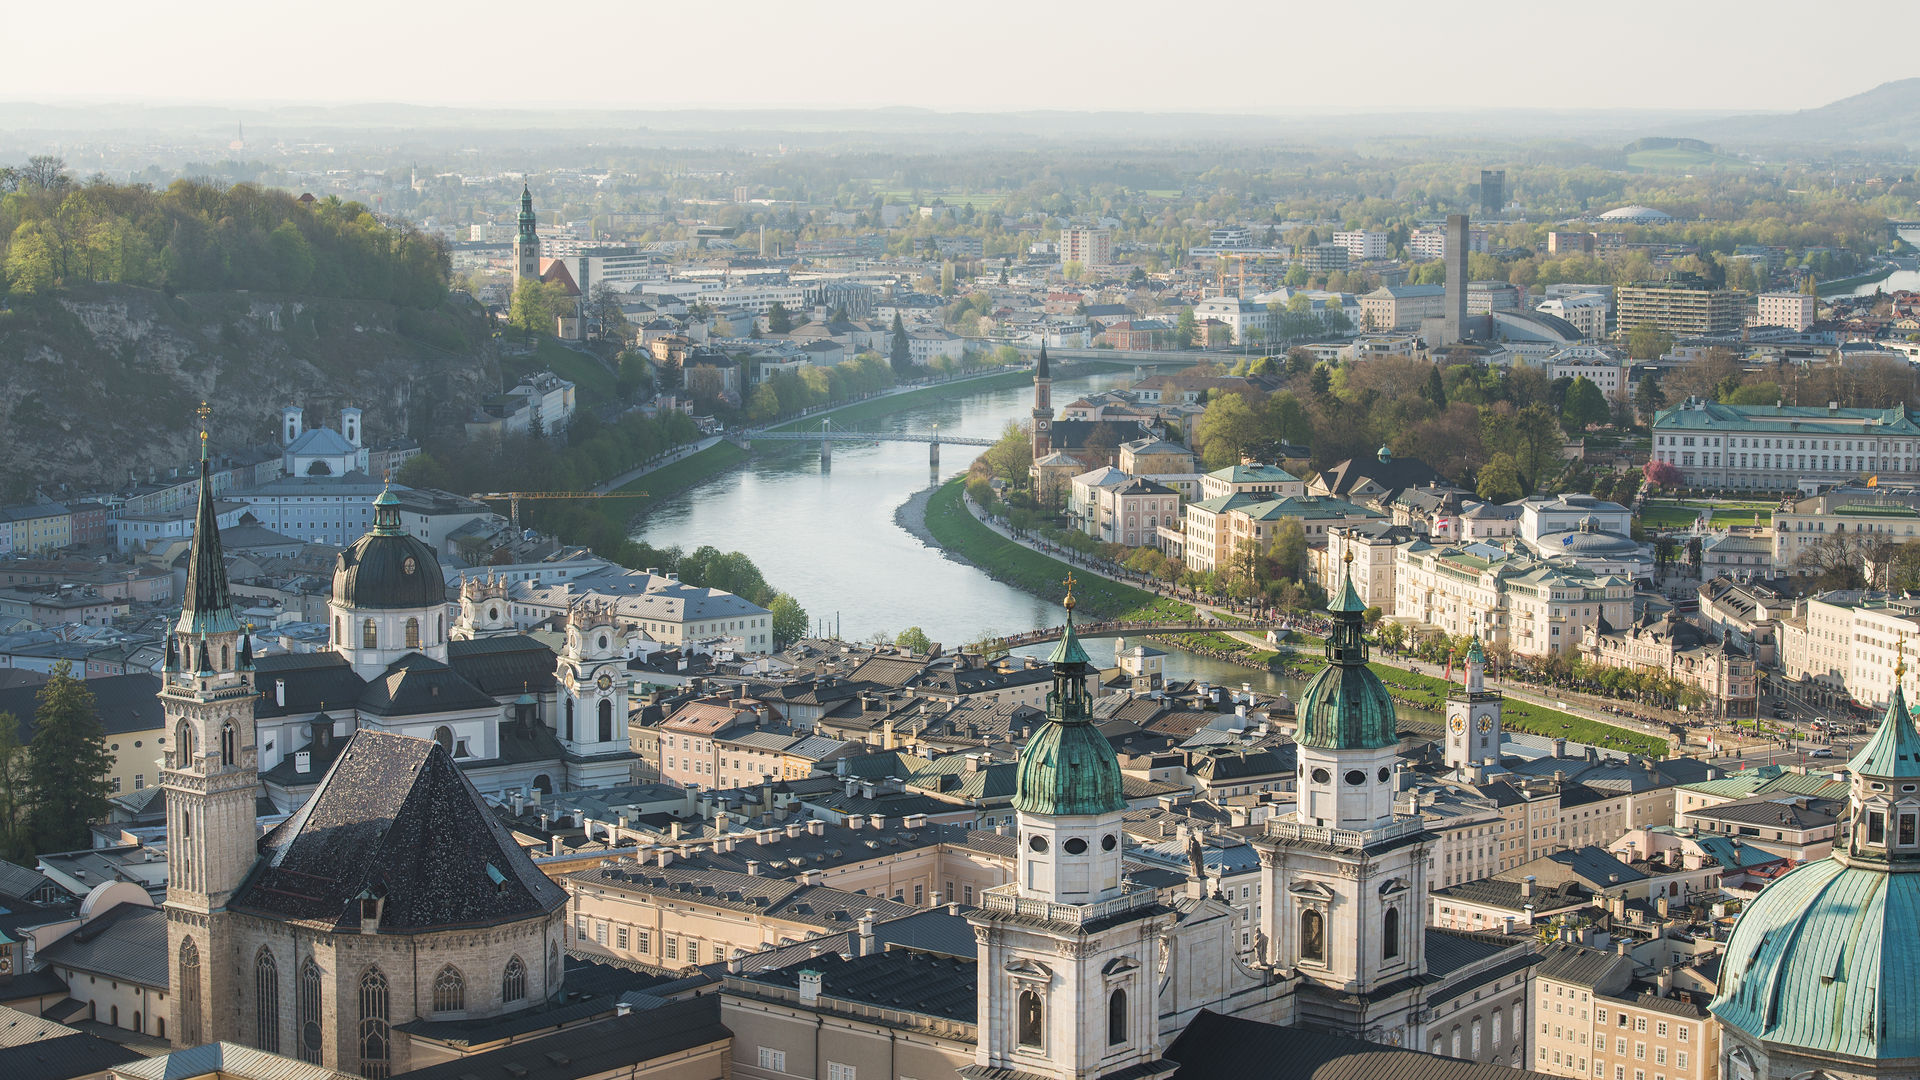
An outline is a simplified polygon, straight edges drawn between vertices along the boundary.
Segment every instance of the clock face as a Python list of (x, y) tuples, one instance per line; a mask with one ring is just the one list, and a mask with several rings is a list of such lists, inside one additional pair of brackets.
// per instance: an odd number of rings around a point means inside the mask
[(596, 681), (597, 686), (603, 691), (608, 690), (611, 686), (613, 680), (609, 674), (602, 672), (598, 677)]
[(1490, 732), (1493, 725), (1492, 718), (1488, 716), (1482, 716), (1479, 721), (1479, 730), (1483, 733)]
[(1455, 733), (1463, 733), (1466, 729), (1466, 723), (1465, 718), (1457, 716), (1451, 719), (1450, 726)]

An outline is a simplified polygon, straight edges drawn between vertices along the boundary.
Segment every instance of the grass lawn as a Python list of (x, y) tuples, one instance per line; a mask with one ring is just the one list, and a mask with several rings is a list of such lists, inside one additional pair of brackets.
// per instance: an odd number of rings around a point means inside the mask
[[(975, 519), (964, 505), (962, 481), (957, 478), (943, 485), (928, 501), (927, 528), (943, 548), (975, 564), (997, 579), (1036, 596), (1057, 599), (1063, 594), (1062, 582), (1075, 567), (1007, 540)], [(1192, 606), (1160, 597), (1145, 591), (1080, 571), (1074, 574), (1081, 612), (1101, 619), (1194, 618)]]
[[(1541, 705), (1507, 697), (1502, 708), (1502, 722), (1506, 728), (1547, 737), (1565, 737), (1569, 740), (1656, 757), (1666, 756), (1670, 752), (1668, 741), (1663, 738), (1577, 716)], [(1376, 664), (1371, 668), (1397, 695), (1425, 703), (1436, 712), (1443, 710), (1445, 696), (1453, 684), (1443, 679)]]
[(544, 370), (549, 370), (576, 384), (578, 398), (583, 408), (589, 404), (612, 400), (615, 394), (616, 377), (593, 358), (562, 345), (550, 337), (537, 338), (534, 352), (526, 356), (512, 355), (503, 357), (503, 367), (510, 378), (517, 381), (520, 376)]
[(677, 493), (736, 466), (746, 459), (748, 454), (733, 443), (722, 441), (682, 460), (641, 476), (616, 490), (623, 492), (644, 491), (648, 498), (635, 500), (597, 500), (594, 505), (602, 513), (622, 523), (643, 514), (655, 501)]
[(1712, 522), (1717, 525), (1764, 525), (1768, 523), (1777, 504), (1757, 501), (1667, 500), (1654, 500), (1646, 501), (1641, 516), (1642, 525), (1655, 529), (1690, 527), (1702, 510), (1713, 510)]

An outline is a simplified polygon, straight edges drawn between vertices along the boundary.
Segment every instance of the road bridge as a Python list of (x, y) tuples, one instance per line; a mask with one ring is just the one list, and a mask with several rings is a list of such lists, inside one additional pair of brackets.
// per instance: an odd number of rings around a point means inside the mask
[(830, 460), (833, 442), (908, 442), (928, 444), (930, 465), (937, 467), (939, 463), (939, 452), (941, 444), (985, 447), (993, 445), (995, 440), (976, 437), (943, 435), (936, 428), (925, 432), (903, 431), (866, 431), (839, 426), (829, 417), (824, 419), (819, 430), (775, 430), (751, 429), (743, 432), (738, 441), (743, 448), (750, 448), (754, 441), (819, 441), (823, 461)]

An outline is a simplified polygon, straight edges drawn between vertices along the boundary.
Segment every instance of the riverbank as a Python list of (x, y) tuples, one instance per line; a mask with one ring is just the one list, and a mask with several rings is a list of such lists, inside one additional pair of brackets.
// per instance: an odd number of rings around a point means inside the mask
[(973, 516), (963, 501), (963, 480), (957, 477), (928, 492), (922, 514), (927, 539), (945, 555), (978, 568), (996, 580), (1038, 597), (1058, 600), (1064, 591), (1063, 582), (1070, 573), (1076, 573), (1075, 595), (1084, 613), (1103, 619), (1193, 619), (1195, 612), (1191, 606), (1088, 573), (1085, 569), (1032, 550), (995, 532)]
[(1822, 281), (1817, 284), (1817, 294), (1824, 297), (1845, 294), (1862, 285), (1886, 279), (1898, 271), (1900, 267), (1893, 265), (1887, 265), (1868, 272), (1844, 278)]

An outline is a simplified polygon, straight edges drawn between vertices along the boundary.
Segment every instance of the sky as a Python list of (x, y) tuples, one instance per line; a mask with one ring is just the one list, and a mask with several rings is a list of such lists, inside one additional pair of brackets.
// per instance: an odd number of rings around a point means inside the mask
[(1832, 12), (1802, 0), (1619, 0), (1575, 6), (1439, 0), (1375, 0), (1354, 4), (1229, 0), (1184, 5), (1155, 0), (984, 0), (938, 5), (907, 0), (732, 0), (724, 5), (665, 0), (520, 0), (330, 0), (316, 4), (264, 4), (256, 0), (103, 0), (80, 15), (60, 4), (14, 4), (5, 21), (11, 40), (46, 46), (10, 49), (0, 72), (0, 101), (235, 104), (403, 102), (428, 105), (622, 108), (915, 106), (951, 111), (1004, 111), (1036, 108), (1270, 113), (1507, 107), (1692, 109), (1758, 111), (1809, 108), (1920, 72), (1913, 51), (1876, 48), (1873, 27), (1910, 25), (1911, 0), (1858, 0)]

